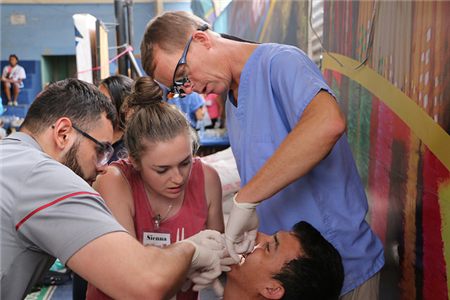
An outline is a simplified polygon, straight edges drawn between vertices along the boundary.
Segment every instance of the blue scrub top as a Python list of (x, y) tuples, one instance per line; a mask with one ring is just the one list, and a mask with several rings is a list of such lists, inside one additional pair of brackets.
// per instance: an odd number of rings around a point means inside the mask
[[(339, 251), (342, 257), (345, 271), (345, 280), (341, 295), (353, 290), (379, 271), (384, 264), (383, 245), (365, 220), (368, 209), (368, 202), (346, 137), (344, 134), (331, 151), (312, 171), (285, 188), (274, 196), (262, 202), (257, 208), (260, 221), (259, 231), (269, 234), (282, 230), (291, 230), (293, 225), (302, 220), (309, 222)], [(230, 141), (243, 186), (249, 181), (274, 152), (299, 121), (305, 108), (320, 90), (325, 90), (334, 96), (317, 66), (299, 49), (291, 46), (275, 44), (262, 44), (256, 48), (245, 65), (241, 74), (237, 103), (230, 92), (226, 105), (227, 123)]]

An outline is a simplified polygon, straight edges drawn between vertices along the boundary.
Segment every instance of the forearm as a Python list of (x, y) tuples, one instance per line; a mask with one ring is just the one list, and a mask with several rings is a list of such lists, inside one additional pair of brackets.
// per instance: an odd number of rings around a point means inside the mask
[(187, 275), (195, 248), (192, 244), (186, 243), (175, 244), (163, 249), (151, 246), (145, 247), (133, 238), (124, 232), (105, 234), (91, 242), (79, 250), (67, 263), (70, 268), (108, 295), (116, 299), (166, 299), (171, 297), (179, 290)]
[(157, 257), (149, 266), (149, 275), (154, 282), (151, 289), (151, 293), (146, 295), (144, 298), (148, 298), (148, 295), (160, 295), (156, 298), (168, 299), (178, 292), (185, 281), (187, 277), (193, 255), (195, 251), (195, 246), (189, 243), (176, 243), (163, 249), (155, 247), (146, 247), (146, 250), (150, 250), (152, 257)]
[(216, 170), (210, 165), (203, 161), (204, 178), (205, 182), (204, 186), (205, 190), (208, 208), (208, 216), (206, 224), (206, 228), (218, 231), (223, 233), (225, 228), (224, 226), (222, 196), (222, 186), (220, 178)]
[[(176, 294), (180, 289), (187, 277), (191, 260), (195, 250), (194, 245), (187, 243), (174, 244), (164, 249), (152, 246), (145, 247), (142, 253), (138, 252), (133, 261), (130, 265), (133, 266), (134, 271), (128, 276), (122, 276), (121, 283), (123, 291), (120, 291), (119, 299), (132, 296), (136, 299), (168, 299)], [(129, 266), (123, 266), (123, 269), (131, 267)], [(115, 291), (114, 295), (118, 295)]]
[(208, 212), (208, 217), (206, 225), (206, 229), (216, 230), (217, 231), (221, 233), (224, 233), (225, 227), (224, 223), (223, 212), (221, 208), (211, 208), (209, 214)]
[(326, 155), (326, 150), (330, 149), (328, 145), (325, 147), (320, 147), (318, 151), (313, 151), (313, 145), (304, 145), (309, 142), (297, 143), (294, 137), (298, 134), (293, 131), (283, 142), (257, 173), (251, 179), (246, 185), (241, 188), (236, 198), (236, 202), (258, 203), (274, 195), (282, 189), (306, 174), (317, 164), (320, 159)]
[(319, 101), (311, 102), (309, 110), (305, 112), (301, 119), (296, 125), (293, 130), (285, 139), (257, 173), (253, 177), (239, 192), (235, 202), (258, 203), (272, 196), (296, 180), (300, 178), (309, 172), (328, 154), (344, 132), (346, 128), (346, 121), (334, 99), (327, 92), (325, 99), (330, 107), (325, 106), (320, 102), (324, 101), (323, 95), (319, 96), (320, 92), (316, 97)]

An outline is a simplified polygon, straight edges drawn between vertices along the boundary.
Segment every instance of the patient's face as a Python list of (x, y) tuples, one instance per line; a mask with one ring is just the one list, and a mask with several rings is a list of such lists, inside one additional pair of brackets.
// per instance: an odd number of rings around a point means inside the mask
[(247, 255), (247, 257), (242, 259), (240, 263), (232, 266), (232, 270), (227, 273), (227, 278), (245, 286), (250, 289), (260, 289), (267, 279), (271, 278), (274, 274), (279, 272), (285, 263), (297, 257), (301, 254), (301, 245), (296, 237), (288, 231), (281, 231), (271, 236), (260, 233), (258, 233), (256, 240), (256, 246), (253, 252)]

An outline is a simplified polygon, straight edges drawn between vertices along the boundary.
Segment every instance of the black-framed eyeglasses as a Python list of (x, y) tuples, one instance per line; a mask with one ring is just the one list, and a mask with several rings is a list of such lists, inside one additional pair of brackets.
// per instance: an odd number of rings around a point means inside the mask
[[(173, 85), (169, 90), (168, 94), (168, 98), (172, 98), (177, 97), (183, 98), (187, 95), (186, 94), (182, 88), (183, 87), (188, 87), (190, 86), (190, 82), (187, 76), (183, 76), (183, 74), (182, 74), (177, 77), (177, 73), (179, 66), (186, 64), (186, 58), (189, 47), (193, 37), (191, 36), (189, 40), (179, 61), (178, 62), (174, 72), (173, 79)], [(205, 24), (200, 27), (196, 30), (202, 31), (206, 31), (209, 27), (208, 24)]]
[(109, 159), (113, 156), (114, 150), (110, 144), (108, 143), (102, 143), (87, 133), (80, 129), (76, 126), (72, 124), (72, 127), (80, 133), (85, 137), (96, 143), (98, 146), (96, 152), (97, 150), (97, 155), (96, 160), (95, 162), (97, 167), (101, 167), (108, 163)]

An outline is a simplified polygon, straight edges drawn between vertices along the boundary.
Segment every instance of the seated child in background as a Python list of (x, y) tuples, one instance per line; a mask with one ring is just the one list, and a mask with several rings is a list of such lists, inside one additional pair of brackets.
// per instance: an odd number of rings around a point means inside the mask
[[(18, 64), (19, 59), (15, 54), (11, 54), (9, 58), (9, 63), (11, 64), (5, 66), (2, 73), (1, 80), (3, 84), (6, 96), (8, 101), (7, 106), (13, 106), (11, 105), (17, 106), (18, 104), (17, 100), (19, 93), (20, 89), (24, 87), (23, 79), (26, 79), (26, 73), (23, 67)], [(11, 99), (11, 88), (13, 92), (13, 102)]]
[[(161, 88), (150, 77), (141, 77), (134, 83), (131, 95), (126, 99), (122, 110), (131, 112), (126, 124), (124, 139), (129, 158), (111, 163), (106, 174), (99, 176), (94, 185), (116, 218), (135, 238), (145, 245), (165, 246), (187, 238), (204, 229), (213, 229), (224, 233), (224, 224), (222, 206), (222, 189), (220, 179), (217, 173), (212, 167), (193, 156), (198, 146), (197, 135), (184, 114), (178, 108), (163, 101)], [(111, 299), (89, 283), (87, 300)], [(197, 299), (198, 294), (190, 287), (178, 293), (177, 299)]]

